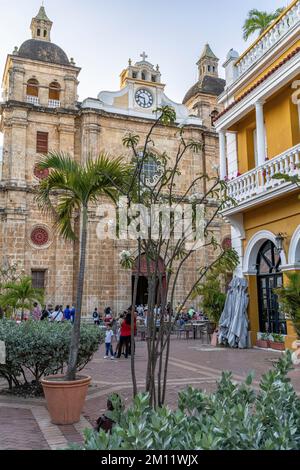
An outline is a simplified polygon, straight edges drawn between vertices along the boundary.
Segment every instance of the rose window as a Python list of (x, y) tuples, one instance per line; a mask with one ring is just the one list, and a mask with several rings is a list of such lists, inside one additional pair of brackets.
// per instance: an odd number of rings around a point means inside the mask
[(44, 179), (48, 177), (49, 173), (49, 169), (44, 169), (40, 168), (38, 164), (34, 166), (34, 176), (39, 179)]
[(42, 246), (46, 245), (49, 241), (49, 235), (46, 229), (45, 229), (41, 227), (38, 227), (34, 229), (31, 234), (31, 240), (34, 244), (38, 246)]

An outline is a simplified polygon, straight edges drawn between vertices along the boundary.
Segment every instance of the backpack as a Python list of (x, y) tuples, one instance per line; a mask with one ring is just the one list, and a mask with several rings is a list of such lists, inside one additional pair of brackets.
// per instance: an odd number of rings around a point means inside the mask
[(113, 426), (115, 423), (113, 420), (104, 415), (102, 415), (97, 421), (97, 426), (96, 424), (95, 430), (98, 432), (100, 432), (100, 430), (104, 430), (107, 433), (111, 433)]

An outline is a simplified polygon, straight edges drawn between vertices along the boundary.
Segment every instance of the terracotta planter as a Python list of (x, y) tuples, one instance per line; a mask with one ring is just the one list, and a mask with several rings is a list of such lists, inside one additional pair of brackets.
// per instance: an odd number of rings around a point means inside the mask
[(285, 343), (279, 342), (272, 342), (272, 340), (270, 344), (272, 349), (275, 350), (281, 351), (285, 351)]
[(270, 347), (270, 341), (268, 340), (257, 340), (256, 345), (256, 346), (260, 348), (269, 349)]
[(42, 385), (47, 403), (47, 407), (53, 424), (60, 425), (68, 425), (76, 423), (80, 421), (80, 416), (83, 408), (89, 385), (91, 381), (91, 377), (80, 376), (76, 381), (63, 381), (64, 375), (48, 376), (41, 380)]

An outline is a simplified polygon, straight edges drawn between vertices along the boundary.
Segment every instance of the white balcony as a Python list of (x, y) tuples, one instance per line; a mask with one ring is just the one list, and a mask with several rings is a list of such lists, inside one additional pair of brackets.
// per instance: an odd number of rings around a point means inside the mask
[(300, 144), (299, 144), (285, 152), (250, 171), (228, 182), (228, 196), (236, 201), (237, 206), (228, 203), (228, 207), (223, 211), (238, 212), (242, 206), (246, 208), (258, 203), (259, 201), (263, 201), (279, 195), (295, 187), (292, 183), (281, 180), (273, 179), (274, 175), (279, 173), (291, 176), (300, 176)]
[(263, 56), (285, 36), (293, 29), (300, 25), (300, 0), (298, 0), (279, 20), (275, 21), (273, 27), (269, 28), (266, 32), (236, 63), (237, 73), (237, 78), (241, 77), (246, 72)]
[(48, 103), (48, 107), (51, 108), (58, 108), (62, 105), (61, 104), (59, 100), (52, 100), (52, 99), (50, 100), (49, 98)]
[(27, 95), (26, 98), (26, 102), (32, 104), (36, 106), (39, 106), (39, 98), (35, 96)]

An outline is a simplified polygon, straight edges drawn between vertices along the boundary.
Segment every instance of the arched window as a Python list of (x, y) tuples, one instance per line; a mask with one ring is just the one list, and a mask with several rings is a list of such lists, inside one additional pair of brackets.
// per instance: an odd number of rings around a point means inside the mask
[(47, 30), (44, 30), (44, 38), (47, 37)]
[(218, 110), (216, 110), (216, 109), (212, 111), (210, 115), (211, 117), (211, 125), (213, 128), (215, 124), (214, 122), (219, 113)]
[(59, 107), (60, 105), (60, 93), (61, 89), (59, 83), (55, 82), (52, 82), (49, 86), (49, 107)]
[(27, 83), (27, 95), (30, 96), (38, 97), (38, 91), (39, 82), (35, 79), (29, 79)]
[(141, 75), (142, 80), (146, 80), (146, 73), (144, 70)]
[(39, 82), (35, 79), (29, 79), (27, 83), (26, 96), (27, 94), (26, 99), (27, 103), (33, 104), (35, 105), (39, 105), (39, 96), (38, 98), (39, 92)]
[(278, 303), (278, 298), (275, 289), (283, 286), (283, 276), (281, 270), (281, 265), (282, 261), (272, 241), (268, 241), (263, 244), (258, 254), (257, 261), (257, 272), (258, 294), (260, 329), (261, 332), (281, 334), (286, 335), (287, 333), (287, 328), (285, 316), (280, 310)]
[[(155, 185), (157, 179), (160, 175), (160, 166), (158, 160), (156, 156), (152, 154), (148, 154), (145, 158), (143, 162), (143, 167), (141, 173), (141, 178), (142, 182), (146, 183), (148, 186)], [(139, 157), (142, 158), (143, 154), (143, 152), (139, 152)]]
[(279, 255), (276, 251), (275, 246), (271, 241), (267, 241), (262, 247), (259, 252), (257, 262), (257, 266), (258, 274), (261, 275), (279, 273), (281, 272), (281, 259)]
[(40, 36), (41, 34), (41, 33), (40, 29), (37, 29), (37, 36)]

